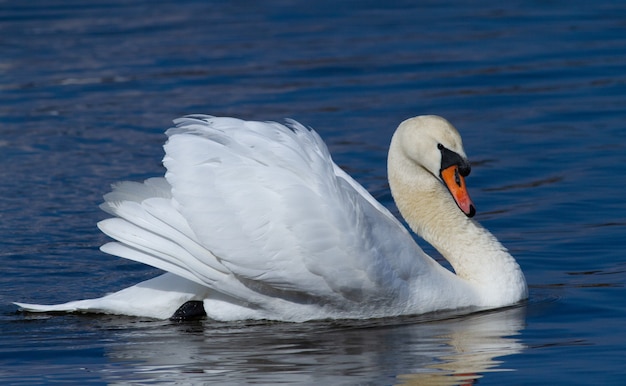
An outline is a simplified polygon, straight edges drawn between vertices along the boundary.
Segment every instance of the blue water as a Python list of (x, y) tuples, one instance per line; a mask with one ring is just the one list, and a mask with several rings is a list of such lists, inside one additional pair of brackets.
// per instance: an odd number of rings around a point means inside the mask
[[(625, 200), (626, 172), (626, 5), (621, 1), (499, 1), (313, 2), (185, 1), (4, 1), (0, 1), (0, 183), (0, 378), (2, 384), (163, 382), (237, 384), (455, 384), (476, 382), (483, 385), (520, 384), (622, 384), (626, 375), (626, 315)], [(98, 252), (105, 239), (94, 224), (106, 216), (96, 207), (112, 182), (161, 175), (163, 133), (173, 118), (190, 113), (206, 113), (264, 120), (290, 117), (315, 128), (327, 142), (336, 161), (395, 213), (386, 182), (386, 149), (393, 130), (404, 118), (425, 113), (443, 115), (460, 129), (474, 170), (467, 181), (478, 210), (477, 219), (495, 234), (520, 262), (530, 286), (530, 301), (522, 307), (462, 317), (413, 317), (360, 322), (268, 323), (178, 323), (109, 316), (19, 314), (10, 301), (51, 303), (102, 295), (156, 275), (157, 270)]]

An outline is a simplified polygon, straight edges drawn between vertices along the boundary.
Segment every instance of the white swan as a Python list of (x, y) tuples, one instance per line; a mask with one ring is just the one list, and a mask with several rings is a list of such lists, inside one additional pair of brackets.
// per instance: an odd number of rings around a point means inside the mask
[(421, 116), (403, 121), (394, 134), (389, 148), (388, 167), (390, 188), (401, 214), (414, 231), (438, 249), (454, 268), (455, 275), (424, 253), (397, 219), (333, 162), (327, 148), (316, 132), (290, 120), (287, 125), (208, 116), (191, 116), (175, 120), (176, 127), (169, 130), (163, 162), (167, 170), (164, 178), (153, 178), (142, 183), (122, 182), (106, 195), (101, 208), (114, 216), (97, 224), (102, 231), (117, 241), (102, 245), (102, 251), (157, 267), (168, 273), (101, 298), (76, 301), (52, 306), (16, 303), (22, 309), (35, 312), (58, 311), (100, 312), (163, 318), (171, 317), (184, 302), (197, 301), (209, 317), (218, 320), (263, 319), (293, 321), (329, 318), (373, 318), (463, 308), (495, 308), (514, 304), (527, 297), (527, 286), (519, 265), (494, 236), (470, 218), (475, 210), (466, 190), (464, 178), (471, 171), (457, 130), (440, 116)]

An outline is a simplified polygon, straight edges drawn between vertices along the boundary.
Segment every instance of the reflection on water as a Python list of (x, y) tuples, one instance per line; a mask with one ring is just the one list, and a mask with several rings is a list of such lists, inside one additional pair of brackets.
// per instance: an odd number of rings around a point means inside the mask
[[(148, 383), (169, 381), (184, 382), (218, 382), (222, 384), (239, 384), (243, 382), (325, 384), (333, 385), (365, 382), (378, 384), (427, 385), (451, 385), (472, 383), (489, 372), (512, 370), (500, 367), (499, 357), (516, 354), (523, 350), (524, 346), (516, 337), (524, 327), (525, 306), (493, 312), (483, 313), (457, 318), (423, 322), (415, 318), (392, 319), (352, 322), (324, 322), (297, 324), (260, 322), (233, 324), (223, 324), (209, 321), (179, 324), (164, 322), (141, 322), (136, 328), (120, 330), (106, 354), (110, 362), (103, 375), (108, 383), (125, 382), (136, 380)], [(118, 319), (110, 319), (111, 324), (119, 323)]]

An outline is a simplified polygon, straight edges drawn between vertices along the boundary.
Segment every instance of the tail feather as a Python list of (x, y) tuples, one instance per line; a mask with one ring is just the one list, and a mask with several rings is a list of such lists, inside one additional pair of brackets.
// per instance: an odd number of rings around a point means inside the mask
[(100, 298), (81, 300), (54, 305), (47, 305), (23, 303), (14, 303), (24, 311), (31, 312), (77, 312), (102, 313), (135, 316), (141, 316), (162, 319), (170, 318), (182, 304), (190, 300), (202, 300), (206, 298), (209, 292), (208, 288), (171, 273), (167, 273)]

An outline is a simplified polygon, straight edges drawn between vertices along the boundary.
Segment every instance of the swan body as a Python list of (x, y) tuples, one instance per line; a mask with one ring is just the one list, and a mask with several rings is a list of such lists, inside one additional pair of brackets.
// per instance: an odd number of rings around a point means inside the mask
[(422, 251), (402, 224), (360, 185), (335, 164), (318, 134), (294, 121), (283, 124), (196, 115), (175, 120), (176, 127), (168, 130), (163, 163), (167, 170), (165, 177), (116, 184), (100, 207), (113, 216), (97, 224), (103, 232), (116, 240), (100, 247), (104, 252), (157, 267), (167, 273), (101, 298), (75, 301), (53, 306), (17, 303), (22, 309), (35, 312), (59, 311), (112, 313), (168, 319), (186, 301), (201, 301), (208, 317), (218, 320), (262, 319), (296, 321), (331, 318), (373, 318), (465, 308), (495, 308), (513, 304), (527, 298), (527, 286), (520, 267), (495, 237), (470, 218), (475, 212), (463, 180), (470, 170), (458, 131), (449, 123), (438, 116), (421, 116), (404, 121), (394, 133), (389, 150), (388, 169), (390, 187), (397, 206), (411, 229), (431, 244), (449, 261), (456, 273), (447, 270)]

